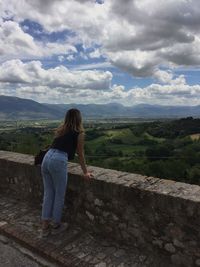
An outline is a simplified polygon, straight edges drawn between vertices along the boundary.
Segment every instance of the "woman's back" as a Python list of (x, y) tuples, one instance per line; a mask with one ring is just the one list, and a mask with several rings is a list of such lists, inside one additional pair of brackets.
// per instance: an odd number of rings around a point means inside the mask
[(54, 139), (51, 146), (49, 147), (56, 149), (66, 152), (68, 155), (68, 159), (70, 160), (74, 158), (77, 146), (79, 132), (71, 130), (69, 131), (63, 135), (54, 138)]

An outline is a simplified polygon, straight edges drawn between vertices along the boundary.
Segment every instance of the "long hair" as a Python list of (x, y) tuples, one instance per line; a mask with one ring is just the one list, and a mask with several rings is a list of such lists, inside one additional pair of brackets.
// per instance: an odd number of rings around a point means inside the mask
[(83, 128), (81, 112), (77, 109), (69, 109), (66, 113), (64, 121), (64, 123), (63, 123), (56, 129), (55, 134), (56, 137), (62, 136), (68, 132), (70, 131), (83, 132), (84, 132), (84, 128)]

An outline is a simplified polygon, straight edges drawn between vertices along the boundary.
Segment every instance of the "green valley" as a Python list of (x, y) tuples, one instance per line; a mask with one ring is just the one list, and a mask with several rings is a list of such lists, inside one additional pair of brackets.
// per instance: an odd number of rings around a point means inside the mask
[[(190, 183), (200, 184), (200, 119), (194, 119), (190, 117), (186, 119), (158, 121), (129, 121), (125, 123), (114, 121), (109, 121), (104, 122), (98, 121), (85, 121), (85, 152), (87, 164), (107, 168), (136, 173), (140, 174)], [(30, 154), (35, 154), (42, 148), (50, 144), (53, 138), (55, 128), (59, 125), (60, 121), (36, 121), (28, 122), (24, 121), (12, 122), (0, 122), (0, 150), (6, 150)], [(76, 157), (75, 161), (79, 160)]]

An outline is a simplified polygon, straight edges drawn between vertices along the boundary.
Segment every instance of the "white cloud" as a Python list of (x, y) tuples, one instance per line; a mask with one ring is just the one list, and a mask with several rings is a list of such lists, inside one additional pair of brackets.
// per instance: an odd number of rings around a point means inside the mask
[(63, 57), (65, 56), (62, 55), (58, 56), (58, 60), (61, 62), (63, 62), (65, 58)]
[(60, 55), (58, 57), (59, 62), (73, 61), (75, 58), (76, 57), (72, 54), (70, 54), (66, 56)]
[(173, 75), (171, 71), (167, 71), (159, 70), (158, 68), (158, 70), (154, 72), (154, 77), (159, 81), (162, 83), (171, 83), (172, 79), (173, 79)]
[(17, 22), (11, 21), (6, 21), (1, 23), (0, 24), (0, 61), (2, 61), (15, 58), (22, 59), (40, 58), (45, 57), (49, 57), (55, 54), (67, 54), (72, 52), (76, 53), (77, 52), (76, 48), (72, 45), (64, 43), (51, 43), (47, 42), (47, 43), (35, 41), (33, 37), (22, 30)]
[(127, 106), (131, 106), (142, 103), (156, 104), (167, 105), (176, 105), (174, 106), (183, 105), (200, 105), (200, 86), (198, 85), (193, 86), (185, 85), (180, 88), (180, 86), (172, 85), (165, 85), (153, 84), (150, 86), (143, 88), (139, 88), (139, 87), (128, 90), (123, 90), (123, 86), (114, 86), (113, 89), (107, 91), (87, 89), (81, 90), (76, 90), (69, 88), (58, 87), (52, 88), (48, 86), (27, 86), (22, 84), (17, 86), (16, 89), (11, 92), (10, 87), (3, 86), (0, 82), (0, 93), (3, 94), (33, 99), (39, 102), (58, 103), (81, 103), (85, 104), (89, 103), (102, 104), (113, 102), (115, 101)]
[(174, 75), (171, 71), (168, 71), (160, 70), (159, 69), (154, 72), (154, 77), (160, 82), (164, 84), (168, 84), (177, 85), (181, 86), (186, 84), (186, 80), (184, 75), (180, 75), (176, 77)]
[(93, 69), (108, 68), (112, 68), (112, 67), (111, 63), (107, 62), (101, 62), (99, 63), (94, 63), (88, 64), (76, 65), (72, 68), (75, 70), (84, 70)]
[(101, 54), (100, 49), (95, 49), (94, 51), (89, 53), (89, 57), (92, 58), (100, 58), (101, 56)]
[(169, 81), (169, 84), (153, 84), (144, 88), (137, 87), (126, 90), (124, 86), (115, 84), (111, 87), (112, 76), (111, 72), (106, 71), (88, 70), (70, 70), (63, 66), (48, 69), (44, 69), (39, 61), (35, 61), (24, 63), (19, 60), (11, 60), (0, 65), (0, 94), (14, 95), (19, 97), (30, 98), (40, 102), (61, 103), (68, 103), (72, 102), (81, 103), (107, 103), (115, 101), (130, 106), (141, 103), (172, 105), (196, 105), (200, 104), (200, 85), (193, 85), (191, 86), (186, 83), (184, 76), (172, 77), (164, 72), (157, 72), (163, 80)]
[[(90, 57), (99, 57), (102, 52), (115, 66), (139, 77), (154, 76), (154, 70), (157, 70), (161, 65), (166, 67), (177, 66), (200, 66), (200, 57), (199, 53), (200, 45), (200, 32), (199, 28), (200, 20), (200, 4), (199, 0), (193, 0), (187, 1), (179, 0), (175, 1), (171, 0), (167, 1), (148, 0), (138, 1), (140, 0), (128, 1), (114, 0), (108, 0), (101, 4), (95, 3), (95, 1), (83, 1), (67, 0), (69, 1), (47, 0), (43, 1), (37, 0), (33, 1), (3, 0), (2, 7), (2, 14), (7, 17), (12, 15), (15, 21), (21, 21), (28, 19), (39, 22), (48, 32), (57, 31), (61, 31), (67, 29), (77, 33), (79, 41), (81, 41), (85, 47), (92, 47), (94, 43), (100, 45), (102, 49), (90, 53)], [(33, 46), (33, 40), (25, 40), (26, 44), (30, 49), (31, 41)], [(49, 48), (53, 53), (57, 53), (60, 48), (56, 49)], [(81, 56), (87, 60), (87, 56), (82, 52)], [(42, 53), (38, 50), (37, 54)]]
[(135, 76), (139, 77), (152, 76), (155, 70), (155, 66), (158, 61), (158, 60), (154, 52), (150, 52), (152, 53), (150, 54), (144, 51), (140, 51), (138, 50), (136, 51), (132, 51), (114, 52), (110, 52), (109, 51), (108, 56), (112, 64), (118, 67)]
[(76, 57), (72, 54), (69, 55), (65, 58), (69, 61), (73, 61), (75, 58)]
[[(50, 101), (83, 102), (108, 102), (114, 99), (129, 106), (135, 103), (190, 104), (199, 104), (200, 95), (199, 90), (199, 85), (188, 85), (184, 75), (174, 76), (174, 70), (188, 68), (198, 68), (200, 64), (200, 0), (159, 0), (130, 0), (126, 1), (116, 0), (106, 0), (102, 5), (89, 0), (65, 0), (1, 0), (0, 5), (0, 60), (5, 63), (0, 66), (1, 90), (11, 90), (12, 86), (16, 85), (16, 93), (44, 99), (49, 95)], [(155, 84), (142, 88), (125, 89), (123, 85), (114, 85), (111, 89), (112, 74), (109, 72), (93, 70), (97, 68), (109, 68), (111, 64), (136, 77), (152, 77), (156, 79)], [(40, 23), (46, 32), (69, 30), (76, 35), (67, 38), (66, 43), (60, 42), (51, 43), (44, 40), (40, 42), (36, 40), (29, 34), (24, 32), (19, 23), (27, 19)], [(20, 60), (40, 59), (56, 55), (61, 62), (70, 61), (79, 58), (87, 60), (104, 57), (106, 62), (78, 65), (75, 70), (70, 70), (63, 66), (44, 69), (39, 61), (24, 63)], [(75, 44), (81, 44), (83, 48), (82, 52), (76, 51)], [(1, 18), (12, 18), (12, 21), (5, 21)]]
[(15, 84), (28, 84), (33, 87), (36, 86), (47, 86), (50, 88), (62, 88), (67, 91), (70, 90), (80, 90), (84, 89), (101, 90), (108, 90), (110, 87), (110, 83), (112, 79), (112, 75), (111, 72), (107, 71), (88, 70), (82, 71), (77, 70), (71, 71), (65, 67), (61, 65), (54, 68), (44, 69), (40, 61), (33, 61), (25, 63), (19, 60), (12, 60), (3, 63), (0, 67), (0, 82), (4, 83)]

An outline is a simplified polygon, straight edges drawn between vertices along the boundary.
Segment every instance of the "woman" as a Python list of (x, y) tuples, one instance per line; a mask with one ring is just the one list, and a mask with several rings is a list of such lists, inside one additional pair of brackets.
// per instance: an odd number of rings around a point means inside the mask
[[(63, 124), (57, 128), (53, 142), (45, 156), (43, 160), (41, 168), (44, 186), (44, 194), (42, 210), (42, 237), (46, 237), (52, 232), (53, 234), (58, 233), (62, 231), (68, 227), (61, 223), (62, 212), (64, 204), (66, 188), (67, 184), (68, 177), (67, 172), (67, 164), (68, 160), (73, 160), (76, 150), (79, 158), (79, 162), (83, 172), (84, 178), (89, 179), (93, 177), (91, 173), (87, 169), (84, 156), (84, 131), (82, 123), (81, 112), (77, 109), (70, 109), (66, 114), (65, 119)], [(49, 223), (52, 221), (52, 224)]]

